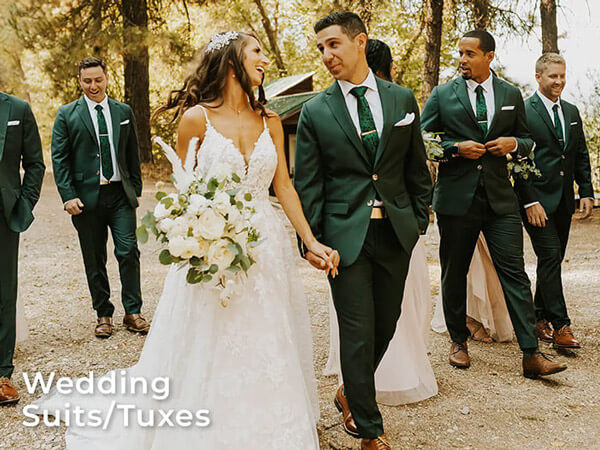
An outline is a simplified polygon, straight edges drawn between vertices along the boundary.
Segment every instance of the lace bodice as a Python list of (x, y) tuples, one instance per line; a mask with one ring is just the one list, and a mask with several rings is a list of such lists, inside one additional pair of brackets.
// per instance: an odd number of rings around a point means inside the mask
[(204, 139), (198, 150), (197, 158), (198, 164), (197, 169), (204, 178), (217, 164), (224, 163), (231, 167), (242, 179), (242, 185), (247, 188), (257, 200), (268, 200), (268, 189), (273, 179), (277, 165), (277, 152), (264, 118), (263, 119), (264, 128), (254, 145), (247, 164), (243, 155), (231, 139), (226, 137), (213, 127), (204, 108), (201, 107), (206, 117), (206, 131)]

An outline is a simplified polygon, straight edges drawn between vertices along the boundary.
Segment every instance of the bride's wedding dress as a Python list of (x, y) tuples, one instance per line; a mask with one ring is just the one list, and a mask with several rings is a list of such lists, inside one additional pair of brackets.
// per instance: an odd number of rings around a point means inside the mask
[(247, 279), (225, 307), (221, 306), (218, 291), (186, 282), (186, 270), (172, 266), (166, 278), (163, 292), (154, 315), (152, 326), (137, 364), (127, 370), (126, 378), (143, 377), (151, 381), (154, 377), (170, 377), (170, 395), (165, 400), (153, 400), (150, 395), (120, 396), (63, 396), (54, 392), (38, 401), (38, 405), (48, 409), (64, 409), (65, 402), (87, 409), (109, 410), (112, 401), (136, 404), (137, 408), (187, 410), (208, 409), (211, 423), (206, 427), (123, 427), (121, 416), (114, 416), (109, 429), (69, 426), (66, 438), (68, 449), (203, 449), (207, 450), (236, 449), (311, 450), (319, 447), (316, 429), (319, 409), (313, 365), (310, 321), (306, 301), (296, 269), (294, 249), (280, 217), (269, 200), (268, 192), (277, 164), (277, 153), (266, 124), (247, 163), (236, 146), (213, 127), (207, 117), (207, 132), (198, 152), (198, 170), (205, 176), (215, 165), (226, 164), (242, 177), (243, 187), (252, 193), (256, 204), (256, 225), (264, 241), (256, 248), (257, 262), (249, 270)]

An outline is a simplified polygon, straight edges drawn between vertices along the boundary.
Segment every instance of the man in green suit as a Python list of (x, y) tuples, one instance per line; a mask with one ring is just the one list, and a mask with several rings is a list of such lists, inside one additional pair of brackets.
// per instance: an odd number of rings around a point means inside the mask
[[(524, 102), (528, 121), (535, 144), (535, 164), (543, 176), (519, 183), (517, 190), (523, 207), (522, 212), (523, 220), (538, 259), (536, 289), (534, 298), (539, 339), (553, 343), (556, 348), (581, 348), (574, 336), (564, 297), (561, 276), (561, 264), (565, 254), (572, 216), (575, 209), (573, 182), (577, 182), (584, 218), (592, 214), (594, 191), (591, 180), (591, 167), (580, 115), (577, 107), (559, 98), (566, 83), (566, 64), (562, 56), (554, 53), (546, 53), (537, 60), (535, 69), (539, 90)], [(554, 329), (550, 328), (549, 321)]]
[(539, 352), (533, 304), (529, 280), (524, 269), (522, 225), (517, 198), (508, 177), (507, 166), (507, 155), (514, 157), (529, 155), (533, 144), (527, 125), (522, 95), (517, 88), (493, 75), (490, 70), (490, 64), (494, 58), (495, 42), (492, 36), (483, 30), (465, 33), (459, 44), (461, 77), (435, 87), (424, 108), (421, 124), (426, 131), (440, 132), (446, 158), (440, 163), (438, 179), (434, 189), (433, 207), (437, 214), (440, 233), (440, 259), (442, 270), (442, 294), (445, 318), (452, 342), (449, 357), (450, 365), (461, 368), (470, 367), (470, 360), (466, 343), (469, 333), (465, 323), (466, 309), (466, 278), (478, 236), (483, 231), (502, 287), (511, 319), (523, 356), (523, 374), (531, 378), (556, 373), (566, 369), (566, 365), (553, 362)]
[[(2, 252), (0, 259), (0, 404), (16, 403), (20, 398), (10, 381), (14, 368), (13, 361), (16, 333), (16, 313), (19, 233), (24, 232), (31, 224), (34, 218), (32, 211), (39, 198), (45, 169), (40, 138), (35, 118), (28, 104), (24, 101), (0, 92), (0, 248)], [(25, 170), (22, 179), (20, 171), (21, 167)]]
[(122, 301), (125, 311), (124, 326), (133, 332), (147, 333), (149, 325), (140, 314), (142, 305), (140, 285), (140, 262), (135, 232), (136, 224), (136, 211), (142, 191), (142, 184), (135, 119), (130, 107), (107, 97), (106, 92), (108, 77), (104, 62), (97, 58), (86, 58), (80, 62), (78, 79), (84, 94), (81, 98), (60, 108), (54, 124), (52, 139), (52, 158), (55, 180), (66, 210), (71, 216), (79, 237), (92, 302), (97, 314), (97, 323), (94, 330), (97, 337), (104, 338), (111, 336), (113, 331), (112, 319), (114, 307), (110, 300), (110, 290), (106, 267), (108, 229), (112, 233), (122, 286)]
[[(328, 89), (303, 106), (298, 127), (295, 168), (295, 185), (306, 216), (317, 239), (340, 252), (339, 276), (329, 277), (339, 324), (341, 367), (345, 385), (336, 392), (335, 404), (343, 412), (345, 429), (351, 435), (362, 438), (362, 449), (390, 448), (384, 434), (382, 419), (375, 400), (374, 373), (394, 333), (401, 310), (401, 302), (411, 253), (420, 233), (424, 233), (429, 223), (428, 206), (430, 202), (431, 184), (419, 122), (419, 109), (412, 91), (376, 78), (368, 66), (365, 54), (367, 35), (365, 25), (355, 13), (336, 12), (318, 21), (314, 28), (317, 35), (317, 45), (325, 65), (336, 80)], [(314, 266), (322, 268), (321, 261), (309, 252), (305, 256)]]

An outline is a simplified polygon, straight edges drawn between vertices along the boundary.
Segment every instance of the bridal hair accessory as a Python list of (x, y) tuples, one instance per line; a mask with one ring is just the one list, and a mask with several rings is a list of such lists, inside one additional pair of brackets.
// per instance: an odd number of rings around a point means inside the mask
[(216, 50), (220, 50), (222, 48), (226, 46), (232, 41), (239, 37), (239, 33), (235, 31), (229, 31), (224, 33), (218, 33), (212, 36), (207, 46), (206, 51), (210, 53), (211, 52)]

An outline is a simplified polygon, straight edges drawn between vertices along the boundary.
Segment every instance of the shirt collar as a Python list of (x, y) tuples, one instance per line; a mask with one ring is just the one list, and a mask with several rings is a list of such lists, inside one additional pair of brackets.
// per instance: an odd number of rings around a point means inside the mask
[(344, 96), (345, 97), (349, 95), (351, 89), (358, 86), (364, 86), (376, 92), (378, 92), (376, 79), (372, 71), (369, 68), (369, 72), (365, 80), (361, 83), (357, 85), (345, 80), (338, 80), (338, 83), (341, 89)]
[(485, 93), (486, 92), (492, 92), (493, 88), (493, 76), (490, 70), (490, 73), (487, 79), (481, 83), (478, 83), (472, 79), (468, 79), (466, 80), (467, 86), (470, 90), (474, 92), (477, 86), (481, 85)]
[(555, 102), (554, 102), (548, 98), (538, 90), (537, 92), (536, 92), (539, 98), (541, 99), (545, 106), (549, 111), (553, 110), (554, 105), (558, 105), (558, 109), (561, 109), (560, 98)]
[(107, 110), (109, 108), (108, 101), (108, 97), (106, 94), (103, 100), (99, 103), (96, 102), (92, 100), (86, 95), (84, 93), (84, 97), (89, 109), (94, 110), (96, 105), (98, 105), (98, 104), (102, 106), (103, 110)]

